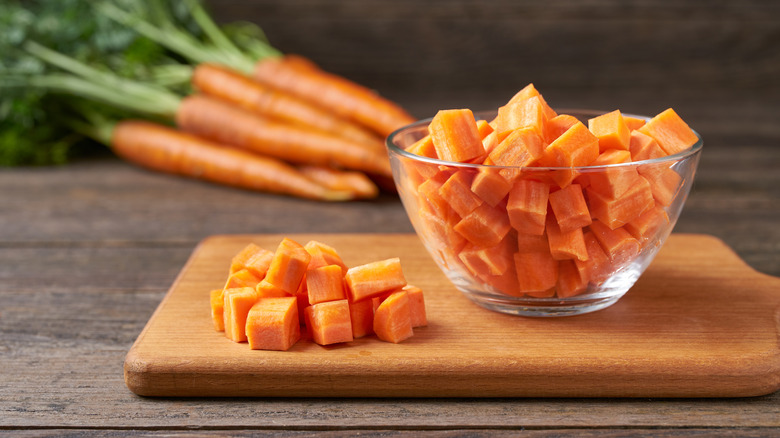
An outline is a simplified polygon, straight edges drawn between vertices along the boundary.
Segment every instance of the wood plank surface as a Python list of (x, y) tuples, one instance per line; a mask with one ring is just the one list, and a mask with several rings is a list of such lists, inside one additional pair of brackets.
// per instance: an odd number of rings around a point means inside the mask
[(618, 303), (605, 310), (570, 318), (523, 318), (486, 311), (468, 300), (444, 277), (414, 234), (310, 234), (286, 236), (303, 244), (314, 239), (337, 248), (348, 267), (400, 256), (407, 281), (424, 289), (430, 324), (399, 345), (382, 342), (371, 336), (324, 348), (305, 338), (286, 352), (254, 351), (215, 332), (208, 308), (208, 292), (223, 285), (230, 259), (250, 242), (271, 250), (282, 240), (283, 235), (213, 236), (201, 242), (126, 358), (125, 379), (129, 389), (144, 396), (408, 397), (490, 397), (501, 396), (606, 397), (730, 397), (766, 395), (780, 389), (780, 349), (776, 341), (780, 335), (780, 279), (755, 273), (718, 239), (703, 235), (673, 235), (640, 281)]

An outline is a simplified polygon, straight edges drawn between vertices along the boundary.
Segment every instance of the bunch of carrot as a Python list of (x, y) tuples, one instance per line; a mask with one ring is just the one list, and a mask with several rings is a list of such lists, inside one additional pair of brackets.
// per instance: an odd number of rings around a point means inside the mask
[(699, 138), (671, 108), (648, 120), (623, 115), (619, 110), (593, 117), (584, 123), (571, 115), (556, 113), (531, 83), (498, 110), (495, 120), (477, 120), (469, 109), (440, 110), (428, 125), (428, 134), (406, 149), (413, 154), (454, 162), (489, 165), (476, 167), (401, 159), (408, 191), (415, 196), (419, 213), (414, 219), (421, 237), (439, 252), (439, 263), (510, 296), (550, 297), (563, 298), (586, 293), (590, 286), (597, 287), (616, 272), (633, 262), (648, 245), (658, 246), (658, 235), (670, 229), (669, 210), (678, 196), (683, 179), (669, 161), (644, 161), (679, 153), (693, 146)]
[(320, 345), (350, 342), (355, 339), (374, 334), (381, 340), (394, 343), (402, 342), (415, 334), (412, 328), (428, 325), (422, 290), (407, 283), (398, 258), (391, 258), (348, 268), (334, 248), (324, 243), (313, 240), (304, 245), (284, 237), (274, 252), (250, 243), (232, 258), (228, 278), (223, 288), (212, 290), (210, 296), (211, 317), (216, 330), (225, 332), (226, 337), (236, 342), (247, 342), (251, 349), (274, 350), (288, 350), (302, 338), (301, 326), (306, 327), (311, 340)]
[(96, 10), (190, 61), (192, 92), (184, 97), (167, 88), (114, 75), (101, 68), (84, 64), (30, 41), (24, 46), (27, 51), (45, 62), (67, 71), (69, 75), (56, 74), (29, 79), (26, 84), (67, 93), (129, 111), (131, 116), (123, 120), (108, 122), (94, 111), (83, 111), (86, 120), (76, 120), (73, 124), (78, 130), (110, 145), (117, 155), (133, 163), (156, 170), (254, 190), (329, 201), (373, 198), (379, 193), (379, 185), (389, 188), (392, 175), (383, 142), (388, 133), (415, 120), (396, 104), (358, 84), (325, 71), (301, 56), (283, 55), (263, 41), (255, 41), (262, 49), (249, 53), (238, 48), (207, 15), (197, 2), (189, 1), (195, 19), (211, 39), (211, 43), (197, 42), (183, 30), (171, 25), (157, 25), (110, 2), (99, 2)]

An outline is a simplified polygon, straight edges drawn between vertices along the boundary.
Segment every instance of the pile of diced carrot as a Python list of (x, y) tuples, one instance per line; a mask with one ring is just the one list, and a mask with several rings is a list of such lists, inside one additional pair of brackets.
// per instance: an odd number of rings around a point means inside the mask
[(677, 195), (683, 178), (669, 162), (650, 162), (627, 166), (600, 167), (597, 171), (580, 167), (636, 162), (678, 153), (690, 148), (699, 138), (671, 108), (648, 120), (625, 116), (618, 110), (589, 119), (586, 124), (571, 115), (556, 113), (533, 85), (529, 84), (498, 110), (493, 121), (477, 120), (469, 109), (440, 110), (428, 125), (429, 134), (407, 148), (408, 153), (454, 162), (493, 165), (489, 167), (447, 166), (409, 160), (402, 161), (412, 192), (416, 195), (423, 237), (434, 243), (441, 260), (451, 269), (458, 269), (511, 296), (552, 297), (569, 297), (587, 292), (589, 285), (599, 285), (616, 271), (636, 258), (645, 245), (657, 244), (656, 234), (670, 223), (667, 210)]
[(226, 337), (236, 342), (248, 342), (251, 349), (276, 350), (287, 350), (301, 339), (301, 325), (308, 331), (312, 341), (321, 345), (349, 342), (374, 333), (382, 341), (398, 343), (414, 335), (413, 328), (428, 325), (422, 290), (407, 283), (398, 257), (348, 268), (334, 248), (324, 243), (313, 240), (304, 245), (284, 237), (274, 252), (251, 243), (233, 257), (225, 287), (211, 291), (211, 313), (215, 329), (225, 332)]

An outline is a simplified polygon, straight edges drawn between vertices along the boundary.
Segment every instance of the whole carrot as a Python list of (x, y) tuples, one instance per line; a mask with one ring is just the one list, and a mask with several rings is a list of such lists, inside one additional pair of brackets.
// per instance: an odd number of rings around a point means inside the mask
[(346, 171), (320, 166), (301, 166), (297, 168), (302, 174), (321, 185), (332, 190), (341, 191), (347, 191), (353, 193), (356, 198), (366, 199), (376, 197), (379, 192), (379, 187), (369, 178), (363, 172)]
[(365, 145), (378, 151), (384, 151), (384, 146), (380, 138), (372, 132), (294, 96), (279, 91), (263, 84), (242, 73), (226, 67), (211, 63), (200, 63), (194, 70), (191, 82), (196, 89), (203, 93), (238, 105), (251, 111), (270, 118), (300, 126), (316, 129)]
[(326, 72), (310, 61), (297, 55), (286, 55), (279, 57), (269, 57), (262, 59), (256, 64), (253, 77), (262, 83), (312, 102), (341, 116), (366, 126), (384, 137), (401, 127), (416, 120), (396, 104), (382, 97), (365, 87), (340, 76)]
[(267, 119), (220, 100), (203, 95), (196, 94), (184, 98), (176, 111), (176, 122), (181, 129), (217, 142), (230, 145), (297, 164), (322, 165), (363, 171), (375, 174), (390, 176), (391, 172), (388, 158), (386, 154), (370, 150), (358, 144), (334, 136), (300, 128)]
[(247, 189), (325, 201), (342, 201), (352, 199), (354, 195), (348, 191), (330, 190), (314, 182), (289, 165), (277, 160), (226, 147), (162, 125), (140, 120), (125, 120), (116, 124), (111, 132), (110, 143), (115, 153), (125, 160), (150, 169)]

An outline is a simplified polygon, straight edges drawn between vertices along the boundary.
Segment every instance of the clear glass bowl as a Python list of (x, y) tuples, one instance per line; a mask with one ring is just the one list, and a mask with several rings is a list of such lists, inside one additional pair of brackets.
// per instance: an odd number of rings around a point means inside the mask
[[(495, 311), (517, 315), (546, 317), (582, 314), (605, 308), (615, 303), (632, 287), (654, 258), (674, 227), (692, 185), (703, 143), (700, 136), (697, 143), (683, 152), (665, 157), (621, 164), (568, 168), (538, 167), (508, 167), (449, 162), (416, 155), (405, 150), (424, 137), (431, 118), (400, 128), (388, 137), (387, 144), (396, 187), (412, 225), (428, 252), (454, 286), (477, 304)], [(473, 184), (474, 178), (490, 178), (497, 174), (514, 175), (512, 181), (529, 180), (546, 183), (556, 192), (559, 181), (572, 181), (580, 186), (592, 216), (611, 219), (608, 228), (598, 218), (582, 229), (588, 252), (587, 260), (576, 260), (577, 256), (556, 253), (557, 269), (549, 260), (535, 269), (520, 252), (532, 252), (540, 238), (529, 237), (527, 226), (532, 228), (534, 220), (515, 215), (509, 220), (508, 196), (499, 191), (490, 202), (482, 201), (480, 214), (470, 215), (467, 207), (459, 206), (460, 213), (442, 202), (440, 186), (456, 173), (460, 183)], [(654, 205), (646, 208), (640, 217), (625, 216), (626, 223), (601, 213), (608, 207), (598, 199), (603, 191), (595, 190), (608, 174), (612, 177), (634, 178), (638, 198), (647, 204), (647, 190), (643, 181), (649, 181)], [(533, 276), (553, 268), (558, 279), (553, 289), (530, 291), (526, 285), (534, 282)], [(604, 112), (589, 110), (561, 110), (560, 114), (571, 114), (587, 125), (587, 120)], [(495, 112), (477, 112), (476, 119), (492, 120)]]

